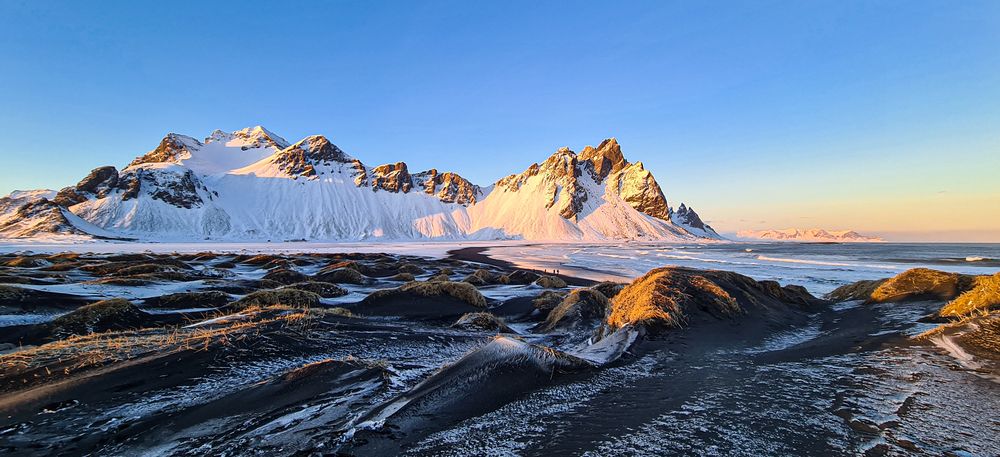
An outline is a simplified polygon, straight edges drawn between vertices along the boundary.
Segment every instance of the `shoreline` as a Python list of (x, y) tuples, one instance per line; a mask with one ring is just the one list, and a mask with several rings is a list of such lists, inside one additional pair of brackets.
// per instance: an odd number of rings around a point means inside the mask
[(513, 271), (518, 269), (527, 271), (531, 271), (538, 274), (554, 276), (558, 277), (570, 285), (577, 286), (587, 287), (600, 283), (598, 281), (560, 273), (558, 274), (530, 268), (522, 268), (510, 262), (494, 258), (483, 253), (495, 246), (483, 246), (481, 247), (468, 247), (450, 250), (444, 259), (449, 259), (490, 265)]

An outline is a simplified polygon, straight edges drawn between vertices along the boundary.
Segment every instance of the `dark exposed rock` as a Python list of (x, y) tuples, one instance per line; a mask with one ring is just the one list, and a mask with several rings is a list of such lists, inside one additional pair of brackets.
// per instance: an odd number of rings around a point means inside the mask
[(161, 142), (158, 147), (130, 163), (128, 167), (150, 163), (175, 162), (179, 161), (183, 156), (191, 154), (191, 147), (202, 147), (202, 143), (193, 138), (173, 133), (169, 133)]
[(689, 208), (682, 202), (678, 209), (672, 214), (671, 219), (677, 223), (704, 230), (710, 230), (714, 232), (714, 229), (704, 223), (699, 216), (693, 209)]
[(68, 187), (61, 190), (56, 196), (53, 201), (60, 206), (67, 207), (86, 201), (90, 197), (103, 198), (118, 186), (119, 174), (116, 168), (112, 166), (104, 166), (93, 170), (74, 187)]

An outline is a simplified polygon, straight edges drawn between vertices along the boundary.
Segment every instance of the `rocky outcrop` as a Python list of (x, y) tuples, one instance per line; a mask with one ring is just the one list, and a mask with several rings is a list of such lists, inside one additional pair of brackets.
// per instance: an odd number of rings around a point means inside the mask
[(138, 197), (143, 191), (151, 198), (162, 201), (176, 207), (189, 209), (201, 206), (204, 201), (198, 191), (199, 188), (204, 189), (209, 198), (211, 198), (207, 191), (192, 171), (182, 167), (170, 168), (146, 168), (139, 167), (128, 169), (119, 179), (118, 188), (123, 190), (122, 200), (126, 201)]
[(630, 164), (624, 157), (616, 138), (604, 139), (597, 148), (590, 146), (586, 146), (579, 155), (580, 160), (590, 162), (596, 180), (599, 184), (610, 175), (620, 171)]
[(372, 168), (371, 181), (372, 189), (376, 191), (381, 190), (396, 193), (400, 192), (407, 193), (413, 188), (413, 181), (411, 176), (408, 172), (406, 164), (402, 162), (398, 162), (394, 164), (388, 164), (382, 165)]
[(68, 207), (85, 201), (91, 198), (103, 198), (116, 189), (119, 181), (119, 174), (116, 168), (112, 166), (104, 166), (93, 170), (75, 186), (62, 189), (56, 196), (53, 201), (60, 206)]
[(694, 233), (707, 236), (721, 238), (715, 230), (709, 225), (704, 222), (693, 208), (687, 207), (683, 202), (676, 211), (670, 210), (670, 220), (676, 224)]
[(192, 153), (192, 148), (196, 148), (202, 146), (201, 142), (193, 138), (183, 135), (173, 133), (169, 133), (160, 143), (157, 148), (134, 160), (129, 165), (129, 167), (152, 163), (175, 163), (186, 157), (190, 157)]
[(482, 189), (455, 173), (449, 172), (439, 173), (435, 168), (427, 171), (413, 175), (413, 181), (415, 185), (421, 187), (426, 194), (436, 196), (441, 201), (447, 203), (455, 203), (467, 206), (476, 202), (482, 194)]
[(619, 196), (636, 210), (648, 215), (669, 222), (669, 205), (660, 187), (651, 173), (645, 169), (641, 161), (627, 166), (621, 173), (613, 177)]
[(320, 165), (329, 167), (335, 163), (351, 163), (356, 161), (322, 135), (316, 135), (308, 137), (278, 152), (272, 161), (281, 171), (291, 176), (302, 176), (311, 178), (317, 176), (316, 167)]
[(542, 180), (539, 185), (547, 202), (546, 208), (555, 208), (559, 215), (566, 219), (573, 219), (578, 215), (589, 198), (595, 198), (601, 195), (590, 195), (580, 178), (586, 174), (597, 184), (604, 184), (607, 191), (618, 196), (637, 211), (665, 221), (669, 221), (669, 205), (653, 175), (646, 170), (641, 162), (630, 164), (624, 157), (616, 138), (605, 139), (597, 148), (588, 146), (578, 155), (568, 148), (561, 148), (540, 165), (534, 164), (520, 174), (507, 176), (495, 184), (511, 192), (519, 191), (528, 180), (537, 176)]

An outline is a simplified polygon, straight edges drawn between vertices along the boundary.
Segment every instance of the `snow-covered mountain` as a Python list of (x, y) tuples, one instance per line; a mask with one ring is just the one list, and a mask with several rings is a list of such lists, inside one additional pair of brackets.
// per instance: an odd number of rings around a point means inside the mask
[(855, 231), (849, 230), (843, 230), (837, 231), (814, 228), (810, 229), (799, 229), (791, 228), (778, 230), (774, 229), (757, 231), (749, 230), (745, 230), (737, 232), (737, 237), (741, 239), (754, 240), (793, 241), (808, 242), (882, 242), (880, 238), (862, 235)]
[(14, 238), (73, 235), (155, 240), (238, 240), (257, 241), (316, 240), (509, 239), (594, 241), (619, 239), (682, 240), (720, 237), (683, 203), (676, 212), (668, 204), (658, 183), (640, 162), (628, 163), (614, 138), (576, 154), (565, 147), (520, 174), (508, 176), (485, 189), (454, 173), (432, 169), (412, 174), (404, 161), (371, 167), (341, 150), (324, 136), (311, 136), (293, 144), (260, 126), (228, 133), (217, 130), (202, 141), (171, 132), (155, 149), (139, 157), (122, 170), (109, 166), (96, 168), (77, 184), (58, 191), (16, 192), (0, 200), (0, 237)]

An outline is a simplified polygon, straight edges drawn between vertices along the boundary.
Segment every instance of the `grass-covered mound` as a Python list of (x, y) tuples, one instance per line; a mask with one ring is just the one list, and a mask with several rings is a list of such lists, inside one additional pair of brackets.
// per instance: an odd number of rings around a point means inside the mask
[(482, 286), (496, 284), (500, 281), (500, 276), (497, 274), (485, 269), (480, 268), (467, 275), (462, 281), (478, 286)]
[(666, 267), (652, 270), (634, 281), (619, 292), (612, 301), (612, 310), (607, 320), (611, 328), (620, 328), (629, 324), (638, 324), (650, 329), (677, 328), (698, 322), (732, 318), (749, 312), (772, 313), (779, 316), (793, 309), (808, 309), (813, 305), (822, 302), (801, 289), (793, 286), (781, 287), (776, 284), (764, 284), (743, 275), (726, 271), (708, 270), (699, 270), (677, 267)]
[(566, 296), (567, 292), (563, 291), (559, 291), (545, 290), (531, 301), (534, 308), (544, 313), (550, 312), (558, 306)]
[(562, 279), (558, 277), (549, 275), (543, 275), (536, 280), (534, 284), (541, 287), (548, 288), (558, 289), (567, 287), (567, 283)]
[(837, 288), (828, 295), (832, 301), (862, 300), (869, 303), (899, 302), (936, 299), (941, 300), (951, 300), (974, 286), (974, 276), (946, 272), (925, 268), (913, 268), (893, 277), (885, 279), (861, 281)]
[(368, 295), (361, 303), (357, 311), (362, 314), (404, 316), (435, 319), (454, 316), (478, 311), (487, 307), (487, 300), (473, 285), (462, 282), (432, 281), (434, 282), (409, 282), (397, 288), (378, 290)]
[(549, 313), (545, 321), (539, 329), (543, 332), (548, 332), (556, 330), (566, 330), (577, 327), (594, 327), (604, 321), (611, 308), (611, 303), (602, 293), (591, 289), (577, 289), (572, 291), (553, 309)]
[(283, 305), (296, 308), (308, 308), (320, 305), (320, 295), (312, 292), (288, 288), (287, 289), (263, 290), (251, 293), (232, 304), (233, 308), (239, 310), (254, 306), (260, 306)]
[(515, 270), (515, 271), (500, 277), (499, 282), (503, 284), (520, 285), (527, 285), (532, 283), (537, 280), (540, 276), (539, 274), (529, 271), (523, 270)]
[(305, 281), (281, 287), (280, 289), (293, 289), (311, 292), (316, 294), (323, 298), (330, 298), (339, 297), (347, 294), (349, 292), (341, 287), (332, 283), (312, 281)]
[(273, 270), (264, 275), (262, 279), (276, 282), (287, 285), (302, 282), (308, 279), (306, 275), (293, 270), (282, 268)]
[(150, 298), (144, 301), (144, 305), (154, 307), (179, 309), (192, 308), (216, 308), (226, 305), (230, 300), (229, 294), (219, 291), (206, 291), (204, 292), (186, 292), (170, 294), (162, 296)]
[(139, 328), (149, 323), (151, 319), (149, 315), (127, 300), (118, 298), (100, 301), (79, 308), (52, 321), (51, 326), (53, 334), (60, 337), (72, 335), (83, 335), (114, 330), (126, 330)]
[(490, 313), (482, 312), (475, 313), (467, 313), (461, 316), (451, 327), (476, 331), (496, 331), (502, 333), (515, 333), (512, 329), (505, 324), (502, 319)]
[(349, 284), (362, 285), (370, 282), (364, 275), (355, 269), (346, 267), (321, 271), (312, 277), (314, 281), (342, 284)]

